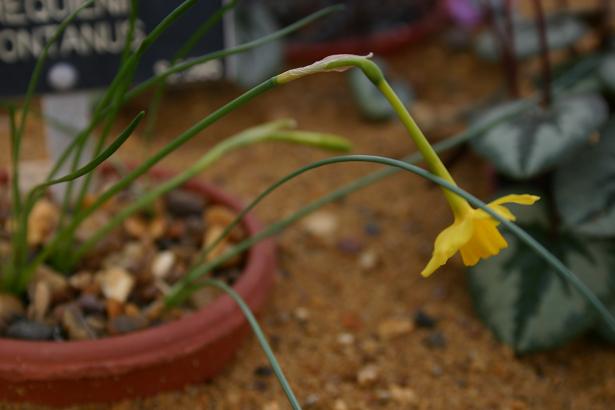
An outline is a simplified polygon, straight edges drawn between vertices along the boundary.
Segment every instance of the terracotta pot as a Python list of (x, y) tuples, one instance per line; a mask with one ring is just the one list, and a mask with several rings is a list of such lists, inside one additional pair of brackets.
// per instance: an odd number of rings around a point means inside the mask
[(382, 31), (366, 36), (350, 36), (327, 42), (309, 43), (295, 43), (291, 42), (285, 46), (285, 54), (287, 59), (296, 64), (316, 61), (329, 55), (343, 53), (363, 55), (372, 52), (378, 55), (391, 53), (407, 45), (417, 43), (442, 27), (448, 18), (444, 0), (437, 0), (429, 13), (420, 20), (404, 26)]
[[(0, 339), (0, 402), (26, 402), (57, 406), (110, 401), (147, 396), (210, 379), (220, 372), (233, 357), (249, 330), (241, 312), (227, 295), (222, 295), (202, 310), (174, 322), (129, 334), (88, 341), (52, 342), (36, 342)], [(250, 249), (245, 270), (233, 287), (256, 313), (262, 308), (274, 282), (275, 259), (274, 244), (271, 240), (264, 240)], [(242, 208), (240, 202), (211, 185), (198, 182), (188, 182), (184, 188), (207, 197), (210, 201), (226, 205), (238, 211)], [(244, 226), (251, 236), (259, 231), (262, 226), (249, 214), (245, 219)], [(166, 177), (162, 172), (153, 172), (155, 177)]]

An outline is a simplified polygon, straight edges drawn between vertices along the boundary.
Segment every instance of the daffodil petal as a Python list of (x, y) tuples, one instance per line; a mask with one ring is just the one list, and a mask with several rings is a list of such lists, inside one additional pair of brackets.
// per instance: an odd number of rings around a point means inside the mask
[[(503, 205), (497, 205), (489, 204), (488, 207), (501, 216), (506, 219), (515, 222), (516, 218), (512, 212)], [(497, 222), (490, 214), (481, 209), (476, 209), (475, 212), (476, 213), (475, 217), (478, 219), (491, 219)]]
[(431, 259), (421, 273), (422, 276), (426, 277), (432, 274), (438, 268), (443, 265), (464, 245), (470, 240), (473, 234), (473, 227), (472, 218), (462, 218), (464, 219), (458, 220), (439, 234), (435, 241), (434, 250)]
[(472, 266), (479, 262), (480, 259), (484, 259), (495, 255), (508, 246), (508, 244), (497, 228), (497, 222), (492, 219), (487, 220), (483, 219), (476, 219), (474, 222), (474, 232), (467, 244), (461, 247), (460, 251), (463, 261), (466, 266)]
[(540, 198), (539, 196), (527, 194), (510, 194), (497, 199), (493, 201), (488, 204), (490, 206), (497, 205), (501, 205), (507, 203), (512, 203), (524, 205), (531, 205), (538, 201)]

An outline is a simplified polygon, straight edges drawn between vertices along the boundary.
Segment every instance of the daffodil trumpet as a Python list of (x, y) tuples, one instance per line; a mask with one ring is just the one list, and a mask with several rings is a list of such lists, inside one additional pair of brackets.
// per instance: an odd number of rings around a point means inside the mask
[[(453, 213), (454, 223), (437, 236), (432, 257), (421, 273), (425, 278), (449, 260), (459, 250), (463, 263), (468, 266), (473, 266), (481, 260), (495, 255), (509, 245), (498, 229), (499, 222), (482, 210), (473, 208), (466, 200), (449, 190), (441, 187)], [(343, 71), (353, 67), (360, 68), (386, 98), (413, 140), (432, 173), (456, 187), (457, 185), (449, 172), (419, 127), (387, 81), (379, 67), (372, 61), (370, 54), (366, 56), (348, 55), (333, 55), (307, 66), (290, 70), (276, 77), (275, 81), (281, 84), (315, 73), (331, 71)], [(515, 217), (504, 205), (510, 203), (530, 205), (537, 201), (540, 197), (525, 194), (521, 195), (509, 195), (491, 202), (488, 206), (508, 221), (514, 221)]]

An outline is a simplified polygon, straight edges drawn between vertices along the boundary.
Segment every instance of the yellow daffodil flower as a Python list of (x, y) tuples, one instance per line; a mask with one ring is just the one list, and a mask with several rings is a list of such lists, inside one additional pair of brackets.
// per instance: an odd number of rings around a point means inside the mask
[[(474, 209), (466, 202), (467, 207), (463, 207), (461, 211), (454, 211), (455, 219), (453, 224), (444, 230), (437, 236), (432, 257), (421, 273), (425, 277), (429, 276), (438, 268), (446, 263), (458, 250), (461, 254), (463, 262), (466, 266), (473, 266), (481, 260), (495, 255), (508, 246), (508, 244), (498, 229), (499, 222), (481, 209)], [(488, 204), (490, 208), (507, 220), (514, 221), (515, 217), (503, 204), (510, 203), (530, 205), (536, 202), (540, 198), (537, 196), (524, 194), (522, 195), (507, 195)]]
[[(472, 208), (466, 200), (443, 187), (443, 192), (453, 211), (454, 223), (438, 235), (435, 242), (435, 247), (432, 258), (422, 272), (423, 277), (429, 276), (439, 267), (445, 264), (456, 252), (460, 251), (464, 265), (473, 266), (480, 260), (495, 255), (508, 246), (507, 242), (498, 230), (499, 222), (482, 210)], [(370, 60), (371, 54), (367, 56), (345, 55), (334, 55), (302, 68), (290, 70), (276, 77), (276, 82), (282, 84), (314, 73), (330, 71), (342, 71), (352, 67), (359, 67), (363, 72), (381, 92), (391, 105), (416, 145), (432, 173), (456, 186), (455, 182), (447, 169), (421, 130), (387, 81), (379, 67)], [(489, 207), (507, 220), (514, 221), (514, 215), (503, 205), (507, 203), (530, 205), (538, 200), (538, 196), (528, 195), (508, 195), (488, 204)]]

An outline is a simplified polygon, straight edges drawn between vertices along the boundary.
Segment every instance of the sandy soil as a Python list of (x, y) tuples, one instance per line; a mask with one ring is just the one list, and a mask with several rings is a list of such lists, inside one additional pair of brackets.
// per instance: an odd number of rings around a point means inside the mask
[[(279, 236), (280, 266), (276, 291), (260, 320), (285, 371), (306, 409), (609, 409), (615, 401), (615, 355), (609, 347), (587, 338), (555, 351), (519, 358), (496, 340), (477, 318), (466, 290), (464, 273), (458, 261), (449, 264), (427, 281), (417, 275), (429, 256), (435, 235), (450, 222), (450, 214), (439, 191), (410, 175), (397, 175), (324, 209), (338, 220), (339, 228), (327, 239), (312, 236), (301, 223)], [(415, 150), (399, 123), (371, 124), (362, 121), (348, 92), (344, 76), (332, 74), (312, 78), (275, 90), (215, 125), (164, 161), (164, 166), (176, 170), (195, 159), (216, 142), (245, 127), (280, 117), (295, 117), (302, 128), (334, 132), (352, 139), (355, 152), (401, 157)], [(481, 65), (465, 54), (451, 54), (438, 41), (403, 52), (391, 60), (393, 73), (414, 83), (421, 102), (415, 110), (418, 121), (428, 129), (430, 137), (440, 138), (460, 129), (460, 125), (446, 125), (446, 120), (458, 110), (497, 90), (500, 78), (496, 67)], [(288, 408), (281, 390), (265, 368), (266, 361), (255, 339), (250, 337), (227, 370), (214, 381), (147, 399), (93, 407), (120, 410), (153, 409), (212, 409), (272, 410)], [(230, 155), (202, 175), (247, 200), (289, 170), (328, 155), (303, 147), (263, 144)], [(377, 167), (366, 165), (340, 165), (316, 171), (297, 180), (270, 197), (255, 213), (267, 223), (277, 220), (307, 202)], [(154, 145), (163, 143), (238, 93), (237, 89), (216, 85), (172, 92), (167, 99)], [(463, 187), (486, 199), (489, 189), (482, 162), (467, 154), (451, 170)], [(411, 323), (418, 308), (438, 320), (435, 329), (402, 327), (396, 336), (386, 332), (387, 324)], [(32, 159), (45, 156), (40, 147), (40, 125), (34, 122), (23, 147)], [(0, 118), (0, 164), (7, 164), (5, 116)], [(144, 149), (137, 137), (121, 151), (121, 157), (132, 159)], [(367, 270), (360, 261), (366, 252), (376, 256), (376, 265)], [(147, 100), (142, 98), (123, 113), (125, 122)], [(33, 406), (1, 406), (33, 410)]]

